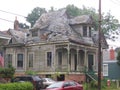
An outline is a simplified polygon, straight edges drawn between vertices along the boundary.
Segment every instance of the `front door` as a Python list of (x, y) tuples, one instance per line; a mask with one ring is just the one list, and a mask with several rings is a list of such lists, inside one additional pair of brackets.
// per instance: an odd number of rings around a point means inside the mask
[(92, 59), (94, 59), (92, 54), (89, 54), (88, 57), (88, 71), (93, 71), (94, 60)]

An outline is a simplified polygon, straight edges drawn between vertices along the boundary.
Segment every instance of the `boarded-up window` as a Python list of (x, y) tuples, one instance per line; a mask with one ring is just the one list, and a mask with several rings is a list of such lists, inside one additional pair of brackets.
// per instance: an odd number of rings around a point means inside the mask
[(23, 67), (23, 54), (17, 54), (17, 67)]
[(52, 66), (52, 52), (47, 52), (47, 66)]
[(33, 67), (33, 54), (31, 54), (33, 53), (29, 54), (29, 67)]

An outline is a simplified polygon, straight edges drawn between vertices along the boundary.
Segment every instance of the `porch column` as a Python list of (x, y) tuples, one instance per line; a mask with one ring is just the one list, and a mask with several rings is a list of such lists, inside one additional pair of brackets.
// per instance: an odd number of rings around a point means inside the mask
[(79, 69), (79, 49), (77, 49), (77, 72)]
[(16, 48), (13, 48), (13, 53), (12, 64), (16, 69), (17, 67), (17, 61), (16, 54), (17, 56), (16, 52)]
[(56, 49), (54, 44), (53, 56), (53, 62), (52, 60), (53, 65), (53, 69), (54, 73), (56, 69), (57, 64), (56, 66), (57, 62), (56, 64)]
[(88, 66), (87, 63), (87, 50), (85, 48), (85, 54), (84, 65), (85, 66), (87, 67)]
[(68, 43), (68, 49), (67, 47), (68, 51), (68, 62), (67, 60), (68, 64), (68, 73), (70, 70), (70, 65), (71, 67), (70, 62), (71, 62), (70, 59), (70, 47)]
[(24, 67), (25, 72), (27, 69), (27, 55), (28, 57), (27, 52), (27, 48), (25, 46), (25, 54), (24, 54), (25, 56)]

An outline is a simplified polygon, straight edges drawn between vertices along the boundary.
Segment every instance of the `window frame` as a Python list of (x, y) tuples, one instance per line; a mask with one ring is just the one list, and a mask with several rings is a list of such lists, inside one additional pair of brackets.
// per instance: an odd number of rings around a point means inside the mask
[(47, 66), (51, 67), (52, 65), (52, 52), (47, 52)]
[(85, 24), (83, 27), (83, 36), (86, 37), (87, 37), (87, 26)]
[[(18, 53), (17, 56), (17, 68), (23, 68), (23, 63), (24, 55), (22, 53)], [(22, 60), (21, 57), (19, 55), (23, 56), (22, 57)], [(19, 59), (19, 57), (20, 57), (20, 58)], [(21, 59), (21, 60), (20, 61), (20, 59)]]
[(5, 63), (6, 61), (5, 65), (7, 68), (8, 64), (11, 64), (12, 66), (12, 62), (13, 54), (8, 54), (10, 53), (6, 54), (6, 56)]
[[(34, 64), (33, 65), (34, 61), (33, 63), (34, 55), (34, 53), (30, 52), (32, 53), (28, 53), (28, 67), (31, 68), (32, 68)], [(30, 56), (31, 54), (32, 56), (31, 58)], [(31, 59), (32, 58), (32, 61)], [(32, 62), (32, 63), (31, 64), (31, 62)]]
[(108, 64), (103, 64), (103, 76), (108, 76)]
[(58, 65), (62, 65), (62, 55), (63, 57), (62, 53), (63, 52), (58, 52)]

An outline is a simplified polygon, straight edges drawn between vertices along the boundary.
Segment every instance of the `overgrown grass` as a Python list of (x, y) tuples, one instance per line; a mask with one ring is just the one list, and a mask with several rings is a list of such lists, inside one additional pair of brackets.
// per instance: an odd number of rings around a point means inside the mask
[[(120, 90), (120, 86), (118, 89), (117, 86), (116, 82), (111, 82), (110, 86), (107, 86), (107, 80), (102, 80), (101, 85), (101, 90)], [(84, 90), (98, 90), (98, 82), (96, 81), (92, 81), (89, 83), (85, 83), (83, 84), (84, 88)]]

